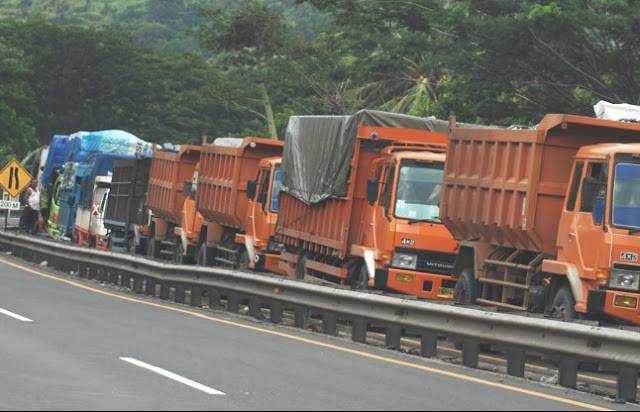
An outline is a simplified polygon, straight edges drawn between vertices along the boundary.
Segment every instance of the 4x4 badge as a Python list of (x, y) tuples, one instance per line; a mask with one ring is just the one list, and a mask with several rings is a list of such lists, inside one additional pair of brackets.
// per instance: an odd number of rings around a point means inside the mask
[(620, 258), (624, 261), (630, 261), (634, 262), (638, 261), (638, 255), (637, 253), (627, 252), (622, 252)]

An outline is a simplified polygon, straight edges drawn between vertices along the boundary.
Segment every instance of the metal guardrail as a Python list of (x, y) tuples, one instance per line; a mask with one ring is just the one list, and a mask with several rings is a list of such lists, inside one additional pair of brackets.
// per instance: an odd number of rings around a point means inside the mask
[(185, 292), (189, 290), (191, 306), (200, 306), (203, 295), (209, 297), (211, 307), (225, 297), (227, 310), (236, 312), (242, 302), (249, 304), (249, 315), (257, 316), (263, 306), (270, 309), (270, 322), (281, 323), (283, 310), (294, 310), (296, 327), (303, 327), (303, 318), (308, 310), (321, 316), (323, 333), (336, 334), (338, 322), (350, 322), (354, 341), (365, 342), (368, 324), (384, 325), (387, 347), (399, 348), (402, 329), (417, 331), (422, 335), (421, 355), (431, 357), (436, 355), (438, 336), (445, 336), (463, 341), (463, 364), (470, 367), (478, 367), (480, 343), (491, 343), (507, 349), (507, 372), (514, 376), (524, 377), (526, 351), (534, 351), (560, 358), (557, 381), (561, 386), (576, 388), (579, 362), (601, 362), (618, 370), (617, 393), (619, 399), (635, 402), (637, 397), (637, 378), (640, 367), (640, 333), (548, 319), (512, 315), (388, 296), (308, 283), (274, 275), (249, 273), (231, 270), (169, 264), (140, 257), (61, 244), (36, 238), (0, 232), (0, 248), (17, 256), (36, 263), (47, 260), (49, 266), (68, 273), (73, 272), (83, 277), (94, 278), (131, 287), (135, 292), (155, 295), (158, 286), (160, 299), (167, 299), (173, 288), (176, 302), (185, 303)]

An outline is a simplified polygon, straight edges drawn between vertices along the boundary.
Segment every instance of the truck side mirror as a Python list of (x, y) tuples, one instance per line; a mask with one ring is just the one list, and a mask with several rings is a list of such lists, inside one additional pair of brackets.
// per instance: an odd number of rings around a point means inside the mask
[(70, 195), (67, 202), (70, 207), (73, 207), (75, 204), (75, 195)]
[(255, 180), (248, 180), (247, 183), (247, 189), (246, 194), (247, 198), (253, 200), (255, 197), (257, 190), (257, 181)]
[(187, 179), (184, 183), (183, 188), (183, 194), (185, 197), (189, 197), (191, 193), (192, 189), (192, 181), (188, 180)]
[(368, 202), (372, 205), (374, 204), (378, 197), (379, 180), (375, 178), (370, 178), (367, 183), (366, 195), (367, 197)]

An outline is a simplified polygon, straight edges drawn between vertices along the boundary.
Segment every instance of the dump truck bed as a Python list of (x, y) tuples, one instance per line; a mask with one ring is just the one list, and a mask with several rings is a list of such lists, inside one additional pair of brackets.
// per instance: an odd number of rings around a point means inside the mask
[(480, 240), (496, 245), (535, 251), (555, 255), (557, 251), (556, 243), (557, 231), (571, 172), (574, 156), (581, 147), (594, 144), (614, 142), (623, 143), (640, 142), (640, 125), (564, 114), (550, 114), (545, 116), (535, 129), (456, 128), (453, 120), (449, 141), (445, 166), (441, 210), (441, 219), (457, 240)]
[(197, 210), (202, 214), (206, 221), (212, 221), (224, 226), (241, 230), (245, 230), (248, 199), (246, 195), (247, 181), (256, 178), (258, 165), (261, 160), (265, 158), (281, 156), (284, 142), (275, 140), (255, 137), (247, 137), (243, 139), (237, 139), (237, 145), (221, 145), (216, 143), (203, 145), (198, 180), (196, 204)]
[(178, 152), (154, 149), (149, 179), (148, 206), (155, 216), (177, 224), (181, 223), (181, 216), (185, 196), (183, 192), (185, 181), (192, 179), (195, 168), (200, 159), (201, 146), (191, 145), (182, 145)]

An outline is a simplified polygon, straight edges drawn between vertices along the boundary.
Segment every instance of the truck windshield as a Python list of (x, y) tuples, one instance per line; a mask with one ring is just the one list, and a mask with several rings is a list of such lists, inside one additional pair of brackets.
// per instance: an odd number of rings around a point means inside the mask
[(417, 221), (440, 222), (439, 215), (439, 203), (443, 177), (443, 172), (444, 164), (441, 162), (423, 162), (422, 161), (403, 161), (400, 168), (397, 188), (395, 208), (395, 215), (397, 218), (408, 219), (412, 221)]
[(615, 169), (615, 175), (613, 188), (612, 213), (612, 224), (615, 226), (633, 229), (640, 229), (640, 164), (628, 163), (617, 163)]
[(270, 208), (271, 212), (278, 213), (279, 211), (279, 195), (281, 187), (282, 177), (282, 170), (278, 168), (275, 170), (271, 194)]

